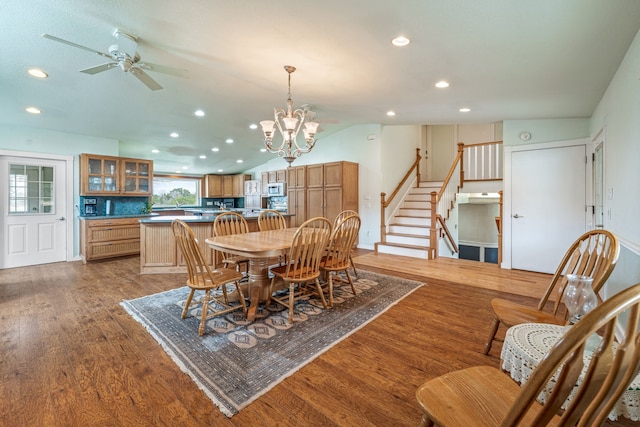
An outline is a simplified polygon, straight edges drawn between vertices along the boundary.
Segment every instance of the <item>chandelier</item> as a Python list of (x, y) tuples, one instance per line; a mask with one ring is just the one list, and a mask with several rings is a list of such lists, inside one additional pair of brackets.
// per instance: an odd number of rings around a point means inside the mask
[[(288, 65), (283, 67), (288, 74), (288, 96), (286, 109), (274, 107), (274, 121), (270, 120), (260, 121), (263, 130), (265, 146), (268, 151), (284, 158), (290, 165), (295, 159), (303, 154), (310, 152), (316, 142), (315, 136), (319, 123), (312, 121), (305, 121), (307, 111), (303, 109), (293, 109), (293, 103), (291, 97), (291, 75), (297, 68)], [(277, 147), (272, 144), (276, 126), (282, 137), (282, 143)], [(297, 135), (302, 128), (305, 142), (304, 146), (300, 146), (297, 141)]]

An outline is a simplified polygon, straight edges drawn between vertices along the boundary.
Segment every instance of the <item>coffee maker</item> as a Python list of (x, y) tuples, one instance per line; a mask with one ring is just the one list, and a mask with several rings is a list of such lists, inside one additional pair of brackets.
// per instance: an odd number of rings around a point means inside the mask
[(86, 216), (96, 216), (97, 214), (97, 200), (94, 198), (85, 198), (83, 202), (83, 215)]

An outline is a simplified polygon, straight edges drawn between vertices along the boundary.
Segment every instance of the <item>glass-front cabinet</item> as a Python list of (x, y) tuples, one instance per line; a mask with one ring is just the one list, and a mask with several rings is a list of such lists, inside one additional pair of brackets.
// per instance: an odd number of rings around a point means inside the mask
[(81, 195), (118, 195), (147, 196), (152, 194), (152, 184), (153, 162), (149, 160), (135, 159), (87, 154), (80, 154)]

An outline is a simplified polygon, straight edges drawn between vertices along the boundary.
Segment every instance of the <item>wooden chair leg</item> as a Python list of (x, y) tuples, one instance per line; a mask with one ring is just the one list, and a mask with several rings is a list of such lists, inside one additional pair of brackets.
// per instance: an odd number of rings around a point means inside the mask
[(420, 426), (423, 427), (433, 427), (434, 425), (433, 421), (429, 419), (427, 415), (425, 414), (424, 414), (421, 420)]
[(354, 286), (353, 281), (350, 275), (348, 270), (345, 270), (346, 275), (349, 283), (351, 287), (353, 295), (356, 295), (356, 291)]
[[(353, 267), (354, 274), (357, 279), (359, 278), (357, 271), (355, 267), (355, 265), (352, 259), (352, 257), (353, 256), (349, 255), (349, 258), (352, 269)], [(355, 295), (355, 292), (354, 293)]]
[(202, 312), (201, 319), (198, 332), (201, 337), (204, 333), (208, 311), (209, 300), (210, 296), (210, 291), (208, 288), (205, 292), (205, 296), (203, 297), (202, 304)]
[(333, 284), (332, 273), (329, 271), (327, 271), (327, 276), (329, 296), (329, 306), (333, 308), (334, 303), (333, 302)]
[(484, 351), (483, 354), (488, 355), (491, 349), (493, 341), (494, 341), (498, 328), (500, 324), (500, 320), (496, 317), (495, 316), (490, 332), (488, 340), (485, 345)]
[(183, 309), (181, 317), (183, 319), (185, 319), (192, 301), (195, 291), (196, 290), (192, 288), (188, 296)]
[[(327, 309), (327, 304), (321, 287), (318, 278), (316, 278), (315, 281), (316, 287), (321, 299), (323, 306), (323, 308)], [(330, 293), (330, 299), (332, 298)], [(330, 272), (329, 273), (329, 274), (331, 278)], [(330, 281), (332, 279), (330, 278), (329, 278)], [(330, 292), (332, 292), (331, 289)]]
[(293, 324), (293, 313), (295, 300), (294, 299), (295, 287), (295, 283), (291, 282), (289, 288), (289, 318), (288, 316), (289, 323)]

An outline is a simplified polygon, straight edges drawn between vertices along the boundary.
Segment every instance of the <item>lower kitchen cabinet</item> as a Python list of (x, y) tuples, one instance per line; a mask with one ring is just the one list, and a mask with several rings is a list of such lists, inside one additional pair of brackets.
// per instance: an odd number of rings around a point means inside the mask
[(140, 253), (140, 229), (139, 218), (135, 217), (131, 218), (97, 219), (91, 219), (81, 218), (80, 223), (80, 253), (82, 261), (86, 263), (88, 261), (130, 255), (136, 255)]

